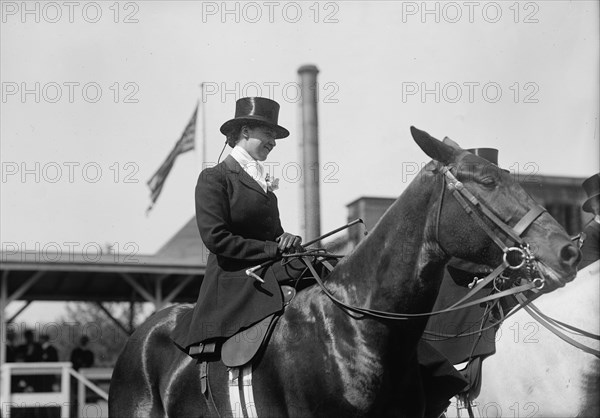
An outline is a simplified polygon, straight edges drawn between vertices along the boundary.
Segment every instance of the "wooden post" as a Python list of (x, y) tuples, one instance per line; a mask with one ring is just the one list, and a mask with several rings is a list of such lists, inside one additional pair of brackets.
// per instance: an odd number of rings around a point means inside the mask
[(8, 323), (7, 319), (6, 312), (8, 296), (8, 275), (9, 271), (5, 270), (2, 275), (0, 279), (0, 368), (6, 361), (7, 328)]

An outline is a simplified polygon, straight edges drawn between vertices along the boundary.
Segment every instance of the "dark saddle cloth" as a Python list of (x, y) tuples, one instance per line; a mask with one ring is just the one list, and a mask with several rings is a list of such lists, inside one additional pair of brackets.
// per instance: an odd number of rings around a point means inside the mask
[[(249, 363), (253, 360), (261, 349), (265, 347), (277, 321), (282, 313), (270, 315), (258, 322), (242, 330), (227, 338), (223, 338), (207, 341), (190, 346), (187, 351), (187, 354), (196, 359), (199, 363), (216, 361), (220, 360), (225, 366), (233, 368), (240, 367)], [(285, 285), (281, 285), (281, 289), (284, 302), (284, 306), (290, 303), (296, 294), (296, 290), (290, 286)]]

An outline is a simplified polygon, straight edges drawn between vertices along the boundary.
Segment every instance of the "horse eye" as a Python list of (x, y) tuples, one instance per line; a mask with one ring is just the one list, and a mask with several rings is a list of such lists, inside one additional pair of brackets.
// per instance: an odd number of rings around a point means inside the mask
[(479, 181), (482, 185), (490, 187), (496, 185), (496, 180), (492, 177), (484, 177)]

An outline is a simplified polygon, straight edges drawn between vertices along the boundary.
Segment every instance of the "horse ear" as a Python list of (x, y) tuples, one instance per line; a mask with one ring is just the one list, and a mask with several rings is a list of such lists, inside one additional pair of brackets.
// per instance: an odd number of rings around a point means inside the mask
[(426, 132), (411, 126), (411, 133), (418, 146), (431, 158), (444, 164), (448, 164), (454, 161), (455, 155), (457, 150), (452, 146), (446, 144), (432, 137)]
[(446, 136), (443, 140), (442, 142), (445, 144), (452, 146), (452, 147), (457, 149), (461, 149), (460, 145), (448, 137)]

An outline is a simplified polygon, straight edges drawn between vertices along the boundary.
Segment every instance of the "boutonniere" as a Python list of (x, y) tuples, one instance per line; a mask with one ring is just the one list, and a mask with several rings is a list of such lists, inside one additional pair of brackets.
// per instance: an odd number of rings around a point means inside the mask
[(267, 173), (265, 179), (265, 180), (267, 184), (267, 190), (271, 192), (273, 192), (279, 188), (279, 178), (274, 178), (276, 179), (271, 180), (269, 173)]

